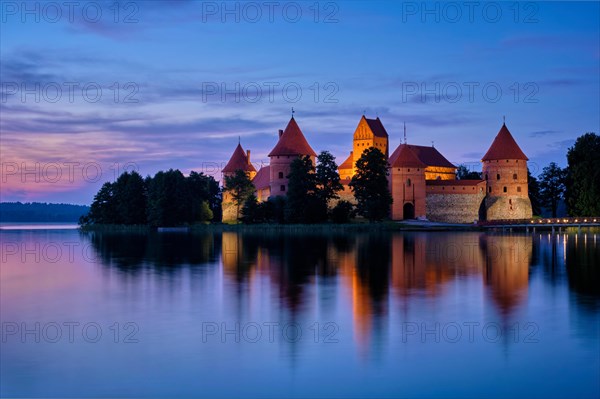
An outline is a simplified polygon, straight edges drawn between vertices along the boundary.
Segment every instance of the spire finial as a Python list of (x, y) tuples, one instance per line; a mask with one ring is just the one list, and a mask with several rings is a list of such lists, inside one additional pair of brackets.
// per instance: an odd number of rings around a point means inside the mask
[(238, 136), (238, 144), (241, 144), (241, 136)]
[(432, 145), (433, 148), (434, 146), (434, 141), (431, 141)]
[(503, 124), (505, 124), (505, 115), (503, 115)]
[(363, 116), (367, 115), (366, 114), (366, 109), (364, 109), (363, 112)]
[(291, 109), (292, 119), (294, 116), (295, 111), (293, 107)]
[(404, 144), (407, 144), (406, 126), (406, 124), (404, 121)]

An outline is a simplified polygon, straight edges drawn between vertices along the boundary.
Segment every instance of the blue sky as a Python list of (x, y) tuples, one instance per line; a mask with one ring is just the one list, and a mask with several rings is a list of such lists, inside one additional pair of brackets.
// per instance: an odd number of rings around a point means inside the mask
[(169, 167), (218, 175), (218, 167), (227, 161), (240, 138), (259, 167), (277, 140), (277, 130), (286, 126), (293, 106), (296, 118), (314, 150), (330, 150), (341, 164), (351, 149), (352, 133), (364, 111), (367, 117), (379, 116), (389, 132), (392, 150), (401, 141), (402, 125), (406, 121), (409, 144), (435, 145), (451, 162), (476, 166), (502, 124), (502, 117), (529, 159), (535, 175), (552, 160), (566, 166), (565, 150), (583, 133), (600, 131), (600, 6), (598, 2), (487, 3), (443, 2), (266, 2), (120, 1), (84, 1), (73, 7), (64, 2), (1, 2), (0, 42), (2, 201), (39, 201), (89, 203), (102, 182), (113, 179), (121, 170), (135, 168), (144, 176)]

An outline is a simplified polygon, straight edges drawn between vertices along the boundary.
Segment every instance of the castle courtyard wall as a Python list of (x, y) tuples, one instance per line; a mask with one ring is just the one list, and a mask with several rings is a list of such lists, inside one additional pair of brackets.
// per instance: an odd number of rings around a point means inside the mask
[(426, 196), (426, 216), (428, 220), (437, 222), (454, 223), (473, 223), (479, 220), (479, 212), (485, 198), (485, 192), (477, 190), (477, 192), (468, 194), (462, 193), (458, 194), (454, 193), (432, 193), (428, 192)]

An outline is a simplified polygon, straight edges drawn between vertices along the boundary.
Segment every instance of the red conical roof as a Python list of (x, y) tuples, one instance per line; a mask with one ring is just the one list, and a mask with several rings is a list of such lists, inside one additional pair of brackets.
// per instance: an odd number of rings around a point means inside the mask
[(294, 118), (292, 117), (276, 145), (268, 156), (305, 155), (316, 156), (316, 154), (310, 146)]
[(256, 170), (252, 164), (248, 162), (247, 156), (241, 145), (242, 144), (238, 144), (225, 168), (221, 171), (224, 173), (233, 173), (239, 169), (243, 170), (247, 172), (256, 172)]
[(527, 156), (523, 152), (520, 148), (507, 128), (505, 124), (503, 124), (499, 132), (488, 150), (481, 160), (483, 161), (509, 159), (515, 159), (528, 160)]
[(427, 165), (418, 158), (418, 157), (411, 149), (407, 144), (401, 144), (394, 152), (390, 158), (391, 166), (394, 167), (421, 167), (425, 168)]

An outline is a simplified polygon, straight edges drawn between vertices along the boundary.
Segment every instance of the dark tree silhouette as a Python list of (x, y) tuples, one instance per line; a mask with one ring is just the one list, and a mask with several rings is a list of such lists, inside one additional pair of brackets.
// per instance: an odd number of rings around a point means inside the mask
[(460, 165), (459, 165), (456, 171), (456, 178), (459, 180), (481, 180), (482, 178), (481, 173), (479, 172), (469, 170), (467, 166), (462, 164)]
[(287, 178), (289, 179), (288, 190), (286, 196), (285, 218), (288, 223), (313, 223), (323, 220), (326, 215), (326, 203), (324, 210), (322, 203), (317, 196), (317, 182), (315, 168), (309, 156), (296, 158), (290, 165), (290, 172)]
[(316, 193), (318, 198), (327, 206), (330, 200), (339, 198), (338, 192), (343, 190), (343, 186), (340, 182), (340, 177), (338, 171), (338, 166), (335, 161), (335, 157), (327, 151), (323, 151), (317, 156), (316, 177), (317, 190)]
[(600, 137), (594, 133), (587, 133), (578, 137), (573, 147), (569, 148), (567, 153), (568, 169), (566, 183), (566, 197), (569, 214), (573, 216), (596, 216), (600, 215)]
[(533, 176), (528, 168), (527, 172), (528, 182), (528, 194), (531, 202), (532, 210), (533, 215), (541, 215), (541, 198), (540, 193), (539, 182), (537, 178)]
[(556, 163), (552, 162), (546, 167), (544, 167), (542, 173), (539, 177), (540, 197), (542, 205), (551, 208), (552, 218), (557, 216), (558, 202), (564, 198), (566, 171), (558, 166)]
[(362, 155), (356, 162), (356, 173), (350, 182), (350, 186), (358, 203), (357, 208), (358, 213), (371, 221), (379, 221), (385, 218), (389, 215), (389, 210), (393, 200), (388, 187), (388, 181), (387, 177), (389, 173), (387, 160), (382, 152), (374, 146), (364, 151)]
[(142, 225), (146, 223), (147, 217), (146, 207), (147, 199), (147, 194), (146, 183), (140, 174), (135, 171), (122, 173), (114, 184), (114, 190), (117, 218), (116, 223), (128, 225)]

